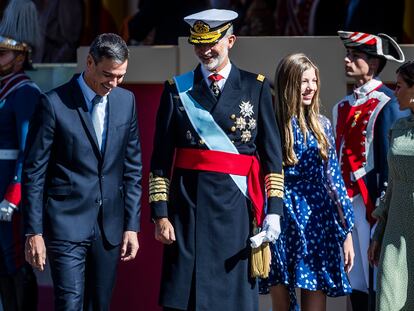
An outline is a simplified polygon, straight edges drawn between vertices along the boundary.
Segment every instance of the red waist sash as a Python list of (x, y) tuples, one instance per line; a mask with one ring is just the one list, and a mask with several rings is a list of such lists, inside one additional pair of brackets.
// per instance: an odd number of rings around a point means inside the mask
[(247, 184), (248, 194), (253, 206), (255, 216), (258, 226), (260, 226), (264, 217), (264, 191), (263, 180), (260, 168), (260, 164), (256, 156), (243, 155), (211, 150), (192, 149), (182, 148), (177, 148), (176, 153), (175, 162), (174, 166), (178, 168), (195, 170), (199, 170), (223, 173), (243, 176), (247, 176)]

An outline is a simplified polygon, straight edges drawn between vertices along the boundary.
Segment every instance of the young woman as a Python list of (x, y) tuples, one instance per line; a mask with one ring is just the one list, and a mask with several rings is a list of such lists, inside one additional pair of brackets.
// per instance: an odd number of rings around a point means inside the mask
[[(320, 87), (319, 70), (305, 54), (294, 54), (286, 57), (279, 63), (275, 79), (276, 93), (275, 110), (284, 143), (283, 150), (285, 187), (284, 198), (284, 215), (282, 223), (282, 232), (275, 244), (272, 244), (272, 263), (269, 278), (261, 282), (261, 293), (271, 292), (273, 311), (297, 309), (295, 288), (301, 288), (301, 302), (302, 310), (326, 310), (326, 295), (335, 297), (350, 294), (351, 288), (346, 273), (352, 269), (354, 254), (351, 233), (353, 225), (353, 210), (344, 185), (336, 156), (334, 139), (330, 122), (327, 118), (319, 114), (319, 91)], [(341, 256), (341, 246), (343, 246), (344, 262)]]
[(414, 250), (414, 232), (412, 228), (414, 217), (414, 107), (414, 61), (409, 61), (397, 69), (397, 82), (395, 94), (398, 99), (401, 110), (408, 109), (412, 112), (410, 116), (397, 120), (390, 131), (390, 146), (388, 156), (389, 177), (387, 191), (380, 201), (379, 207), (373, 212), (373, 216), (378, 219), (376, 229), (368, 253), (368, 258), (371, 264), (378, 265), (377, 288), (377, 310), (414, 310), (414, 264), (412, 255)]

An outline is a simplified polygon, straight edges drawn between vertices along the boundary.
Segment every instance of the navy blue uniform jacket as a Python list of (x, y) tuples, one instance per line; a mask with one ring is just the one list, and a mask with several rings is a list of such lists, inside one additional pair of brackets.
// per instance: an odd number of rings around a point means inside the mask
[[(168, 217), (175, 229), (176, 242), (165, 246), (160, 301), (161, 305), (185, 310), (193, 290), (196, 310), (255, 311), (258, 307), (258, 300), (256, 280), (249, 278), (250, 254), (249, 238), (252, 232), (252, 218), (250, 202), (237, 187), (229, 174), (181, 169), (173, 169), (168, 201), (154, 199), (151, 205), (153, 218)], [(272, 100), (269, 84), (263, 76), (240, 70), (233, 64), (228, 78), (218, 102), (215, 98), (203, 78), (200, 67), (195, 70), (193, 88), (189, 93), (197, 102), (210, 112), (216, 122), (223, 130), (241, 154), (250, 155), (258, 154), (265, 175), (272, 173), (282, 175), (282, 158), (279, 132), (272, 107)], [(205, 144), (194, 129), (179, 98), (175, 84), (167, 82), (162, 96), (157, 118), (157, 124), (151, 166), (152, 177), (169, 179), (172, 171), (174, 150), (178, 148), (208, 149)], [(282, 197), (270, 197), (268, 201), (268, 212), (282, 214)], [(243, 108), (251, 107), (248, 114)]]

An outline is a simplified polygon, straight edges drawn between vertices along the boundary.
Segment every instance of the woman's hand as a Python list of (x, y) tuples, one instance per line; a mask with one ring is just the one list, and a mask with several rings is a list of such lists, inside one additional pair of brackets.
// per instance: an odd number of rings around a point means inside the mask
[(344, 264), (345, 272), (348, 273), (352, 270), (354, 263), (354, 257), (355, 255), (353, 245), (352, 234), (348, 233), (344, 242), (343, 245)]

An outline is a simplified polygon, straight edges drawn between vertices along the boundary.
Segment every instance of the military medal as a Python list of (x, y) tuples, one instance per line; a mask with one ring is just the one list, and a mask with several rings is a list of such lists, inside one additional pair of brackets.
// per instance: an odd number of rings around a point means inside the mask
[(351, 127), (355, 127), (356, 125), (356, 123), (362, 112), (363, 111), (357, 110), (359, 111), (355, 111), (352, 124), (351, 123)]
[(250, 101), (244, 102), (243, 100), (239, 106), (240, 108), (240, 112), (243, 117), (251, 117), (253, 114), (253, 107), (250, 103)]
[(246, 123), (247, 125), (245, 118), (241, 117), (238, 117), (235, 122), (236, 128), (242, 130), (244, 130), (246, 127)]
[(247, 142), (251, 140), (251, 132), (248, 130), (244, 130), (246, 131), (242, 131), (241, 138), (242, 142), (246, 143)]

